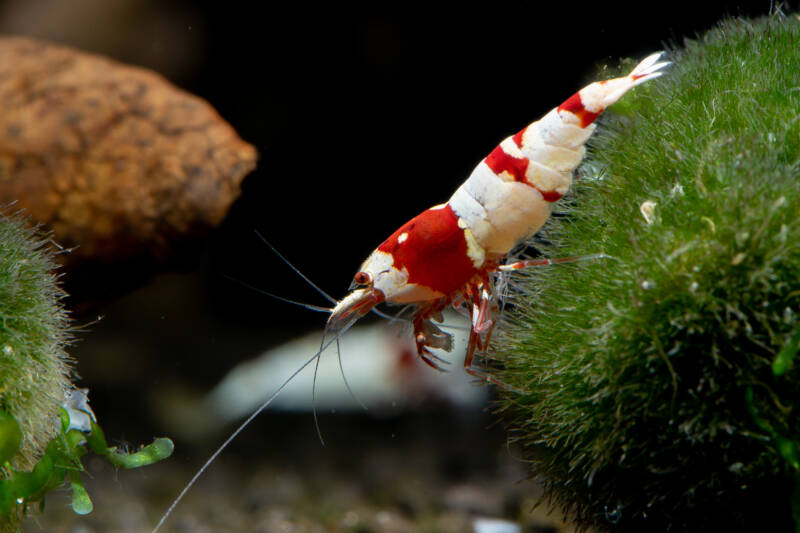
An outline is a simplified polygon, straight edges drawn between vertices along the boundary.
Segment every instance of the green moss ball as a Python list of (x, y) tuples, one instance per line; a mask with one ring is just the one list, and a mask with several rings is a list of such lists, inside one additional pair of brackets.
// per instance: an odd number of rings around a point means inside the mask
[(68, 325), (67, 316), (61, 302), (64, 294), (57, 283), (53, 258), (53, 244), (26, 225), (22, 216), (10, 215), (0, 212), (0, 408), (19, 422), (22, 432), (22, 442), (18, 453), (10, 462), (15, 469), (27, 469), (33, 466), (47, 444), (59, 431), (59, 407), (64, 401), (64, 395), (69, 385), (70, 368), (64, 348), (68, 338)]
[(552, 221), (546, 231), (550, 258), (605, 252), (613, 258), (528, 270), (515, 277), (493, 350), (506, 369), (498, 376), (523, 392), (502, 391), (500, 409), (514, 438), (532, 461), (533, 474), (543, 479), (547, 497), (565, 506), (582, 524), (619, 531), (792, 530), (799, 506), (797, 444), (800, 440), (800, 364), (791, 364), (797, 351), (800, 308), (800, 24), (794, 16), (775, 16), (757, 21), (731, 20), (669, 55), (674, 64), (659, 78), (636, 88), (603, 117), (571, 197), (556, 208), (568, 214)]

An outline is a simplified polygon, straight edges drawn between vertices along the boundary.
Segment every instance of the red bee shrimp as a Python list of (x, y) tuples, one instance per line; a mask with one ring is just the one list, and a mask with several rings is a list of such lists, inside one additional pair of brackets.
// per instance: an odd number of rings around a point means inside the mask
[[(504, 262), (517, 244), (538, 231), (550, 216), (552, 207), (570, 188), (573, 173), (585, 155), (584, 145), (595, 129), (594, 120), (633, 87), (661, 75), (661, 69), (670, 62), (659, 62), (660, 52), (646, 57), (628, 76), (593, 83), (583, 88), (537, 121), (500, 143), (474, 170), (448, 201), (424, 211), (399, 228), (366, 259), (354, 277), (352, 291), (331, 310), (320, 349), (283, 382), (281, 386), (226, 439), (183, 489), (153, 530), (157, 531), (193, 484), (229, 443), (302, 371), (359, 319), (383, 302), (415, 306), (411, 317), (418, 356), (428, 365), (441, 370), (432, 349), (452, 350), (452, 336), (444, 332), (433, 321), (441, 322), (443, 310), (451, 305), (471, 318), (469, 340), (464, 366), (468, 374), (500, 384), (497, 380), (472, 367), (474, 352), (486, 349), (493, 324), (491, 313), (495, 300), (493, 276), (501, 272), (595, 257), (602, 255), (554, 259), (538, 259)], [(329, 309), (300, 304), (320, 311)], [(297, 272), (316, 288), (303, 274)]]
[(364, 261), (351, 286), (358, 286), (335, 306), (326, 325), (326, 332), (340, 332), (381, 302), (415, 305), (416, 309), (411, 318), (418, 356), (429, 365), (441, 370), (431, 349), (452, 349), (452, 337), (433, 322), (441, 322), (441, 311), (451, 305), (471, 318), (469, 342), (464, 367), (470, 375), (497, 382), (471, 366), (475, 350), (485, 350), (492, 327), (493, 274), (529, 267), (571, 261), (584, 258), (535, 259), (503, 263), (507, 256), (516, 245), (539, 230), (550, 216), (552, 207), (570, 188), (573, 173), (585, 155), (584, 145), (595, 129), (594, 120), (633, 87), (661, 75), (661, 69), (670, 62), (658, 62), (661, 52), (646, 57), (628, 76), (593, 83), (583, 88), (537, 121), (500, 143), (474, 170), (448, 201), (424, 211), (399, 228)]

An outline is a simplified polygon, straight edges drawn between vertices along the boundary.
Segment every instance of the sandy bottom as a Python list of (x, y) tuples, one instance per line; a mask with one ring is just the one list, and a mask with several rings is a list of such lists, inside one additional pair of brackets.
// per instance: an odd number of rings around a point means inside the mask
[[(526, 468), (506, 445), (503, 430), (486, 426), (492, 423), (486, 414), (464, 413), (422, 413), (378, 420), (368, 415), (321, 414), (321, 427), (327, 444), (323, 448), (316, 436), (311, 415), (267, 415), (238, 438), (184, 498), (160, 532), (425, 532), (514, 531), (500, 528), (516, 524), (521, 532), (572, 532), (575, 526), (565, 525), (559, 512), (548, 513), (547, 506), (534, 507), (541, 491), (535, 482), (526, 479)], [(161, 464), (133, 471), (117, 471), (98, 457), (87, 458), (86, 485), (96, 507), (90, 515), (78, 516), (70, 510), (68, 489), (49, 496), (44, 514), (34, 513), (24, 526), (27, 532), (45, 531), (54, 533), (149, 532), (169, 504), (224, 435), (219, 435), (200, 445), (189, 446), (178, 442), (174, 456)], [(480, 530), (486, 519), (498, 519), (493, 529)]]

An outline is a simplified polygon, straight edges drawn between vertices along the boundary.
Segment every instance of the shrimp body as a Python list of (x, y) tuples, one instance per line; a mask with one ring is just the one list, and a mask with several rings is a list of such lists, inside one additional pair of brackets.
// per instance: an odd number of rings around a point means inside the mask
[[(506, 257), (517, 243), (539, 230), (550, 216), (552, 206), (570, 189), (573, 172), (585, 156), (584, 144), (594, 131), (593, 121), (607, 108), (634, 86), (659, 76), (668, 62), (658, 62), (661, 52), (645, 58), (628, 76), (593, 83), (582, 89), (540, 119), (500, 143), (477, 167), (446, 203), (429, 208), (402, 226), (372, 252), (355, 275), (351, 292), (335, 305), (327, 322), (320, 350), (294, 371), (262, 405), (251, 414), (216, 451), (183, 489), (154, 529), (155, 533), (189, 489), (223, 449), (305, 368), (314, 361), (356, 321), (382, 302), (414, 305), (414, 313), (411, 317), (418, 356), (433, 368), (442, 369), (438, 362), (445, 362), (430, 349), (452, 350), (454, 341), (433, 322), (442, 322), (441, 312), (449, 305), (471, 318), (471, 324), (464, 366), (469, 374), (499, 384), (503, 384), (471, 366), (474, 353), (488, 345), (493, 323), (491, 316), (497, 300), (494, 283), (497, 273), (529, 267), (599, 257), (603, 254), (576, 258), (534, 259), (504, 263)], [(296, 272), (316, 288), (303, 274)], [(334, 335), (326, 342), (328, 332)]]
[(452, 339), (431, 322), (450, 304), (471, 316), (470, 340), (465, 365), (469, 373), (486, 377), (470, 367), (475, 349), (484, 349), (492, 326), (493, 273), (560, 261), (532, 260), (503, 265), (504, 259), (514, 246), (540, 229), (551, 215), (552, 206), (570, 189), (573, 172), (585, 156), (584, 144), (595, 130), (594, 121), (603, 111), (636, 85), (659, 76), (668, 62), (658, 62), (661, 52), (646, 57), (628, 76), (593, 83), (583, 88), (537, 121), (502, 141), (477, 167), (446, 203), (429, 208), (399, 228), (367, 258), (354, 278), (354, 284), (359, 286), (335, 306), (326, 329), (336, 331), (367, 313), (376, 304), (386, 302), (417, 305), (412, 321), (419, 355), (429, 365), (440, 368), (433, 360), (440, 360), (428, 348), (450, 349)]

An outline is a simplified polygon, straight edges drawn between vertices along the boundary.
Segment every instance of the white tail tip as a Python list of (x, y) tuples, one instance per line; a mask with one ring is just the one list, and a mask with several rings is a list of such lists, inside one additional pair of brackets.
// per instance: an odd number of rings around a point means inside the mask
[(667, 61), (658, 62), (658, 59), (665, 53), (661, 51), (648, 56), (637, 65), (629, 75), (633, 82), (633, 86), (638, 85), (644, 82), (657, 77), (663, 74), (663, 68), (671, 64), (671, 62)]

